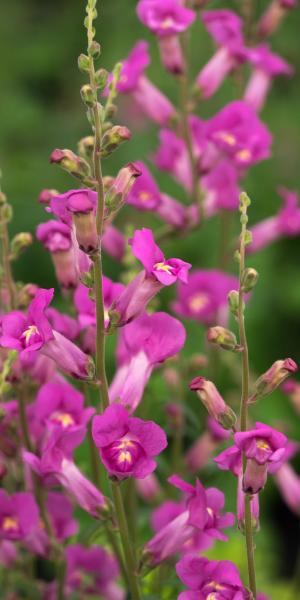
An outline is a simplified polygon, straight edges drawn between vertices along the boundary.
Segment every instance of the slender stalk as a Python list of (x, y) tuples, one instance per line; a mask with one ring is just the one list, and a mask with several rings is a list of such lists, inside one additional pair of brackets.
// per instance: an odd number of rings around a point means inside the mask
[(65, 560), (64, 560), (60, 562), (57, 572), (57, 600), (64, 600), (65, 598), (64, 589), (67, 569), (67, 565)]
[[(91, 109), (94, 125), (94, 142), (93, 161), (94, 175), (96, 183), (97, 199), (96, 226), (99, 239), (99, 250), (93, 259), (94, 263), (95, 296), (96, 310), (96, 376), (100, 386), (101, 400), (101, 409), (106, 408), (109, 404), (108, 386), (105, 365), (105, 323), (102, 276), (103, 274), (101, 248), (101, 241), (103, 232), (104, 210), (105, 202), (101, 160), (102, 126), (98, 103), (96, 101)], [(93, 21), (91, 10), (88, 15), (89, 22), (88, 27), (88, 46), (90, 61), (90, 71), (89, 69), (90, 84), (96, 98), (97, 95), (97, 87), (95, 81), (95, 74), (94, 61), (90, 49), (93, 39)]]
[(136, 562), (134, 556), (129, 535), (128, 526), (119, 482), (112, 482), (112, 494), (121, 538), (129, 585), (131, 593), (131, 600), (141, 600), (136, 570), (137, 570)]
[(1, 263), (3, 270), (3, 278), (8, 291), (9, 298), (8, 307), (7, 305), (8, 310), (16, 308), (15, 297), (15, 285), (13, 279), (10, 260), (9, 255), (9, 238), (8, 234), (7, 221), (5, 217), (1, 218), (1, 208), (0, 211), (0, 227), (1, 253)]
[[(244, 315), (244, 305), (242, 281), (245, 265), (245, 243), (247, 228), (247, 209), (248, 199), (241, 199), (240, 207), (241, 215), (241, 220), (242, 226), (240, 238), (239, 277), (239, 298), (237, 319), (238, 319), (240, 343), (242, 347), (242, 389), (240, 409), (240, 429), (242, 432), (247, 431), (248, 421), (248, 407), (247, 403), (249, 396), (249, 356)], [(248, 494), (245, 494), (245, 532), (247, 559), (248, 569), (249, 585), (254, 600), (256, 599), (256, 579), (255, 574), (254, 551), (251, 510), (250, 502), (252, 497)], [(245, 473), (247, 462), (247, 457), (243, 453), (243, 473)]]
[(126, 567), (123, 558), (122, 553), (120, 549), (118, 541), (116, 537), (109, 524), (108, 523), (105, 527), (105, 531), (108, 543), (109, 543), (117, 559), (123, 579), (126, 585), (129, 586), (129, 584)]

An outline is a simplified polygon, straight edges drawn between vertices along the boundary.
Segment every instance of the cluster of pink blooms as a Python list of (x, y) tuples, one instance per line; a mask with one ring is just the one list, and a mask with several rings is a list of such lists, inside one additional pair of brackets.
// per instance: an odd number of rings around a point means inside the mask
[[(147, 41), (138, 41), (122, 64), (116, 87), (119, 96), (127, 95), (145, 116), (159, 126), (159, 146), (151, 158), (156, 167), (170, 175), (192, 197), (189, 206), (161, 191), (147, 165), (140, 161), (123, 166), (116, 177), (104, 177), (104, 231), (100, 241), (96, 221), (98, 194), (86, 175), (83, 186), (62, 193), (44, 189), (39, 198), (50, 218), (36, 227), (36, 238), (51, 257), (63, 300), (73, 305), (68, 315), (51, 306), (55, 291), (28, 284), (11, 304), (7, 287), (0, 290), (6, 306), (0, 313), (0, 359), (4, 372), (12, 356), (1, 404), (0, 478), (4, 489), (0, 489), (0, 563), (9, 569), (18, 564), (26, 551), (37, 557), (52, 559), (53, 537), (65, 556), (64, 598), (101, 596), (108, 600), (125, 600), (126, 594), (119, 581), (118, 559), (104, 545), (82, 543), (74, 510), (79, 506), (89, 517), (106, 523), (112, 516), (111, 499), (86, 475), (84, 461), (78, 463), (76, 451), (89, 439), (111, 481), (119, 483), (132, 477), (140, 502), (156, 504), (149, 520), (154, 536), (144, 541), (141, 565), (150, 569), (168, 560), (186, 589), (177, 596), (181, 600), (250, 600), (250, 593), (233, 562), (210, 560), (203, 555), (218, 540), (227, 541), (226, 529), (234, 527), (235, 515), (224, 511), (225, 499), (223, 492), (192, 478), (209, 464), (231, 471), (237, 479), (237, 522), (240, 529), (245, 530), (245, 494), (250, 497), (253, 529), (259, 528), (259, 493), (266, 484), (268, 475), (272, 475), (287, 505), (294, 512), (300, 514), (300, 479), (289, 462), (299, 449), (297, 444), (269, 425), (259, 422), (240, 432), (236, 415), (213, 383), (200, 373), (206, 361), (197, 354), (190, 359), (191, 382), (186, 370), (176, 370), (187, 335), (182, 321), (189, 322), (224, 348), (244, 350), (226, 336), (229, 316), (228, 296), (239, 294), (239, 279), (227, 271), (193, 267), (186, 259), (170, 257), (156, 241), (156, 232), (144, 226), (131, 232), (130, 237), (113, 222), (113, 217), (124, 204), (128, 211), (154, 214), (174, 234), (183, 236), (222, 211), (237, 211), (242, 182), (250, 167), (270, 157), (272, 136), (260, 116), (275, 76), (290, 76), (294, 69), (272, 50), (266, 39), (276, 31), (295, 1), (273, 0), (256, 27), (257, 45), (249, 45), (243, 32), (243, 20), (231, 10), (203, 10), (205, 3), (195, 1), (192, 9), (179, 0), (139, 0), (136, 11), (141, 23), (156, 36), (163, 67), (176, 78), (184, 77), (187, 65), (180, 37), (200, 18), (216, 47), (213, 55), (197, 75), (193, 88), (194, 100), (204, 102), (217, 93), (227, 76), (238, 74), (245, 64), (250, 75), (241, 99), (232, 101), (206, 121), (191, 113), (187, 119), (187, 136), (183, 136), (180, 112), (145, 74), (151, 60)], [(143, 417), (155, 400), (156, 390), (147, 384), (157, 370), (179, 395), (182, 387), (196, 393), (209, 414), (207, 424), (182, 457), (185, 479), (167, 470), (166, 461), (169, 455), (167, 435), (160, 425)], [(102, 275), (105, 336), (116, 336), (116, 368), (109, 386), (109, 405), (101, 414), (85, 397), (86, 388), (95, 389), (103, 382), (96, 381), (94, 361), (97, 339), (97, 315), (92, 270), (94, 257), (102, 249), (122, 267), (131, 266), (122, 284)], [(283, 205), (277, 214), (253, 226), (247, 253), (255, 253), (280, 237), (300, 235), (300, 207), (296, 192), (280, 188)], [(280, 386), (298, 367), (292, 359), (278, 360), (254, 383), (248, 406)], [(169, 439), (183, 429), (184, 407), (177, 401), (167, 406)], [(51, 162), (70, 165), (69, 172), (81, 171), (81, 159), (69, 151), (54, 150)], [(282, 388), (300, 413), (300, 384), (290, 379)], [(58, 597), (58, 583), (38, 581), (41, 597), (50, 600)], [(170, 314), (157, 309), (160, 293), (171, 286)], [(193, 195), (195, 173), (201, 193), (201, 205)], [(22, 465), (25, 491), (20, 491), (18, 466)], [(163, 486), (163, 476), (176, 489), (168, 500), (169, 486)], [(45, 527), (41, 493), (44, 497), (49, 527)], [(122, 127), (121, 139), (129, 139), (129, 131)], [(102, 97), (109, 96), (110, 76)]]

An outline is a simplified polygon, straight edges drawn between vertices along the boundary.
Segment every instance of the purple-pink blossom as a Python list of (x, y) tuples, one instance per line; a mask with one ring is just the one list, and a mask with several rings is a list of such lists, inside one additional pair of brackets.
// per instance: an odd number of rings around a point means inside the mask
[(223, 597), (227, 600), (249, 600), (249, 593), (241, 580), (237, 567), (231, 561), (217, 561), (191, 555), (187, 555), (180, 560), (176, 565), (176, 571), (178, 576), (188, 589), (188, 591), (180, 593), (178, 600), (196, 600), (196, 598), (204, 598), (211, 600)]
[(102, 461), (110, 475), (122, 479), (132, 476), (138, 479), (142, 479), (151, 473), (156, 467), (155, 457), (163, 451), (167, 445), (167, 441), (165, 433), (157, 424), (152, 421), (145, 421), (135, 417), (131, 417), (123, 406), (115, 404), (106, 409), (103, 414), (93, 418), (92, 433), (94, 442), (99, 450), (100, 456)]

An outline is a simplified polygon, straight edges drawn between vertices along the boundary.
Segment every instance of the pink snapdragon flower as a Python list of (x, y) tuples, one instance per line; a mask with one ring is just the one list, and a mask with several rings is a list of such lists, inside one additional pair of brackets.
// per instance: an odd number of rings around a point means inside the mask
[(123, 590), (116, 583), (119, 573), (118, 565), (115, 557), (108, 553), (105, 549), (98, 546), (92, 546), (87, 548), (78, 544), (67, 546), (66, 553), (67, 563), (66, 586), (67, 593), (71, 595), (79, 591), (86, 595), (100, 596), (108, 600), (124, 600), (125, 595)]
[(23, 492), (19, 492), (10, 496), (4, 491), (4, 490), (0, 490), (0, 540), (6, 540), (17, 541), (26, 539), (38, 525), (39, 513), (34, 497), (31, 493)]
[(161, 193), (156, 183), (147, 167), (141, 162), (137, 161), (136, 163), (141, 172), (141, 175), (134, 184), (127, 198), (127, 203), (135, 207), (141, 211), (152, 211), (162, 218), (167, 223), (175, 227), (182, 228), (186, 223), (186, 211), (183, 205), (166, 194)]
[(50, 220), (37, 226), (36, 237), (50, 253), (54, 265), (56, 277), (61, 286), (66, 289), (75, 287), (78, 281), (78, 272), (76, 266), (76, 260), (72, 240), (71, 232), (68, 226), (64, 223), (54, 220)]
[(156, 502), (160, 497), (162, 492), (160, 484), (158, 479), (156, 475), (152, 472), (143, 479), (136, 479), (136, 490), (139, 495), (145, 502), (149, 503)]
[(196, 15), (194, 11), (183, 6), (180, 0), (164, 0), (163, 4), (160, 0), (139, 0), (137, 8), (137, 13), (139, 18), (151, 31), (157, 35), (162, 62), (167, 70), (174, 74), (180, 74), (184, 71), (185, 67), (184, 61), (178, 37), (178, 35), (184, 31), (194, 22)]
[(247, 85), (244, 95), (244, 100), (250, 104), (256, 111), (260, 111), (263, 107), (269, 90), (271, 86), (272, 82), (275, 77), (280, 75), (291, 76), (293, 73), (293, 68), (278, 55), (271, 52), (267, 44), (262, 44), (247, 51), (247, 57), (253, 67), (253, 72)]
[[(243, 478), (242, 471), (238, 477), (237, 494), (237, 516), (238, 526), (241, 531), (245, 534), (245, 493), (243, 490)], [(259, 531), (259, 517), (260, 513), (259, 500), (259, 494), (255, 494), (250, 497), (250, 501), (251, 521), (253, 531)]]
[(269, 157), (272, 138), (270, 133), (266, 126), (260, 121), (254, 109), (245, 101), (237, 100), (228, 104), (206, 123), (206, 135), (207, 139), (210, 143), (207, 147), (205, 156), (201, 159), (203, 163), (214, 163), (222, 156), (226, 155), (242, 173), (247, 168)]
[(144, 41), (138, 41), (126, 59), (122, 61), (122, 65), (120, 79), (117, 85), (118, 91), (123, 94), (129, 94), (134, 100), (145, 115), (152, 120), (161, 126), (168, 125), (176, 116), (176, 111), (174, 107), (167, 97), (148, 79), (144, 73), (150, 62), (148, 47), (148, 43)]
[(152, 421), (145, 421), (135, 417), (131, 417), (123, 406), (115, 404), (106, 409), (102, 415), (97, 416), (93, 418), (92, 433), (94, 442), (99, 450), (100, 456), (103, 463), (111, 476), (114, 476), (121, 480), (131, 476), (141, 480), (154, 471), (156, 467), (156, 461), (153, 459), (167, 447), (167, 439), (165, 433), (157, 424)]
[(196, 82), (201, 94), (201, 98), (208, 99), (219, 89), (226, 76), (243, 63), (246, 59), (245, 51), (242, 32), (242, 20), (232, 10), (215, 10), (203, 12), (201, 18), (205, 27), (215, 41), (218, 47), (217, 51), (209, 61), (201, 70), (197, 77)]
[(300, 231), (300, 212), (299, 197), (297, 192), (289, 190), (285, 188), (279, 188), (279, 193), (283, 200), (283, 205), (276, 216), (270, 217), (258, 223), (250, 230), (252, 234), (252, 241), (247, 248), (247, 253), (252, 253), (262, 249), (274, 241), (284, 236), (293, 237), (299, 235)]
[(79, 326), (76, 320), (67, 314), (64, 314), (52, 307), (49, 307), (45, 312), (46, 316), (49, 320), (53, 329), (54, 329), (67, 338), (72, 341), (73, 341), (78, 337), (79, 333)]
[(109, 390), (110, 403), (115, 402), (122, 403), (131, 413), (135, 410), (140, 402), (146, 385), (155, 366), (159, 365), (172, 356), (176, 355), (184, 346), (186, 335), (184, 327), (178, 320), (163, 312), (159, 312), (152, 315), (143, 314), (123, 329), (119, 343), (118, 360), (118, 368)]
[(102, 240), (102, 247), (105, 252), (110, 256), (119, 262), (123, 259), (125, 251), (126, 243), (125, 238), (121, 232), (117, 228), (110, 224), (107, 224), (104, 229)]
[(297, 371), (298, 367), (294, 360), (290, 358), (275, 361), (269, 369), (264, 373), (260, 376), (254, 384), (254, 392), (247, 402), (250, 403), (255, 402), (257, 398), (260, 398), (270, 394), (286, 380), (289, 376)]
[(223, 598), (227, 600), (249, 600), (250, 596), (249, 593), (243, 584), (236, 566), (231, 561), (217, 561), (191, 555), (187, 555), (180, 560), (176, 565), (176, 570), (177, 574), (183, 583), (187, 586), (188, 590), (179, 594), (178, 600), (196, 600), (196, 598), (202, 598), (208, 600)]
[(297, 515), (300, 515), (300, 478), (293, 468), (288, 462), (284, 462), (282, 465), (274, 475), (274, 479), (277, 486), (285, 502), (289, 509)]
[(239, 432), (234, 435), (234, 439), (235, 445), (221, 453), (215, 460), (221, 469), (228, 469), (238, 476), (241, 472), (241, 467), (242, 453), (244, 453), (247, 459), (247, 465), (243, 480), (243, 491), (252, 495), (257, 493), (265, 486), (269, 465), (279, 462), (285, 454), (287, 439), (285, 435), (270, 427), (257, 421), (255, 428), (244, 432)]
[(55, 427), (60, 427), (70, 431), (74, 428), (81, 427), (85, 427), (95, 411), (93, 407), (84, 408), (84, 396), (66, 381), (64, 382), (50, 382), (46, 383), (39, 389), (34, 406), (34, 411), (35, 419), (42, 425), (47, 428), (48, 432)]
[(238, 290), (238, 278), (221, 271), (213, 270), (195, 270), (190, 273), (188, 284), (184, 286), (179, 282), (177, 299), (173, 304), (173, 310), (182, 317), (194, 319), (207, 325), (211, 325), (216, 321), (226, 326), (228, 317), (228, 304), (227, 299), (228, 293), (232, 290)]
[(108, 502), (104, 495), (84, 476), (75, 464), (72, 457), (75, 448), (81, 444), (86, 434), (86, 429), (79, 427), (68, 430), (57, 426), (52, 432), (41, 451), (40, 457), (30, 452), (23, 451), (23, 460), (43, 481), (44, 485), (48, 485), (53, 484), (53, 480), (60, 483), (64, 488), (75, 500), (80, 507), (97, 519), (101, 518), (107, 514), (108, 506)]
[(201, 185), (204, 192), (204, 208), (206, 216), (209, 217), (221, 210), (237, 210), (239, 204), (240, 188), (238, 184), (238, 179), (239, 175), (237, 170), (230, 160), (224, 159), (218, 162), (201, 180)]
[(173, 485), (181, 490), (184, 495), (184, 501), (179, 503), (167, 502), (154, 512), (153, 524), (158, 533), (145, 545), (145, 553), (150, 564), (155, 565), (180, 551), (187, 551), (208, 548), (211, 538), (227, 541), (227, 537), (219, 530), (233, 525), (235, 516), (230, 513), (221, 514), (224, 504), (224, 494), (215, 488), (205, 489), (197, 479), (195, 487), (180, 479), (176, 474), (167, 479)]
[(155, 243), (152, 230), (144, 228), (141, 230), (136, 230), (132, 239), (129, 240), (132, 250), (133, 255), (143, 264), (144, 270), (136, 276), (113, 303), (109, 312), (110, 318), (110, 325), (119, 327), (127, 324), (142, 313), (152, 298), (165, 286), (171, 285), (179, 280), (187, 284), (188, 271), (191, 267), (190, 263), (174, 258), (166, 260), (159, 246)]
[(271, 35), (276, 32), (288, 11), (296, 7), (297, 0), (271, 0), (271, 2), (264, 14), (262, 16), (258, 24), (257, 31), (260, 37), (267, 37)]
[(154, 156), (154, 162), (157, 168), (168, 173), (186, 189), (190, 191), (192, 187), (192, 175), (190, 162), (186, 146), (183, 140), (172, 131), (168, 129), (161, 129), (159, 136), (160, 145)]
[(14, 311), (2, 317), (1, 324), (0, 346), (17, 350), (20, 354), (21, 358), (26, 355), (39, 350), (42, 354), (55, 361), (59, 368), (76, 378), (83, 379), (90, 379), (93, 375), (94, 371), (93, 364), (90, 357), (85, 354), (74, 344), (68, 339), (52, 328), (49, 321), (45, 315), (45, 311), (48, 307), (53, 297), (54, 289), (41, 289), (37, 292), (35, 297), (30, 304), (26, 315), (19, 311)]

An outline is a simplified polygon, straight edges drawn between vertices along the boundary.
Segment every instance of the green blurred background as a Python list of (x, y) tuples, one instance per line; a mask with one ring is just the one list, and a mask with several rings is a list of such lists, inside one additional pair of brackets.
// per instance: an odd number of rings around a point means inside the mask
[[(3, 174), (3, 187), (14, 207), (14, 219), (10, 231), (34, 231), (37, 224), (46, 218), (43, 209), (36, 201), (41, 188), (52, 187), (62, 191), (75, 186), (68, 176), (49, 163), (49, 156), (54, 147), (76, 149), (77, 140), (90, 133), (79, 91), (84, 80), (77, 68), (77, 57), (86, 47), (83, 25), (85, 0), (1, 0), (0, 36), (1, 78), (0, 109), (0, 163)], [(252, 258), (248, 264), (258, 269), (261, 278), (247, 310), (247, 321), (251, 361), (254, 371), (261, 374), (276, 359), (291, 356), (299, 363), (300, 311), (300, 238), (279, 241)], [(300, 125), (299, 110), (300, 83), (299, 72), (300, 61), (299, 42), (300, 16), (296, 9), (285, 21), (280, 31), (272, 39), (273, 48), (295, 67), (296, 73), (293, 79), (276, 79), (262, 115), (274, 136), (273, 157), (252, 169), (245, 183), (245, 188), (252, 199), (250, 218), (251, 224), (276, 212), (280, 202), (275, 189), (280, 185), (299, 190)], [(256, 539), (260, 588), (271, 593), (274, 598), (288, 598), (284, 581), (292, 576), (299, 547), (299, 523), (283, 503), (271, 481), (262, 496), (262, 532)], [(152, 63), (149, 69), (149, 77), (177, 103), (177, 82), (162, 70), (154, 40), (138, 21), (135, 15), (136, 0), (101, 0), (97, 37), (103, 46), (101, 65), (110, 70), (115, 62), (125, 57), (138, 39), (148, 39), (151, 44)], [(219, 219), (215, 217), (199, 231), (192, 234), (189, 239), (166, 244), (166, 254), (180, 256), (200, 268), (215, 267), (217, 258), (220, 229)], [(105, 173), (114, 175), (125, 162), (137, 159), (147, 161), (157, 145), (157, 127), (130, 118), (126, 121), (126, 105), (121, 102), (119, 121), (130, 126), (134, 134), (130, 143), (120, 149), (104, 166)], [(294, 439), (300, 440), (300, 423), (284, 395), (279, 391), (254, 409), (254, 416), (271, 424), (279, 424)], [(23, 281), (33, 281), (45, 287), (56, 285), (49, 257), (36, 242), (16, 266), (16, 276)], [(192, 74), (196, 74), (212, 52), (212, 43), (198, 20), (192, 32)], [(212, 100), (199, 107), (199, 115), (207, 118), (235, 96), (235, 87), (230, 79)], [(240, 535), (235, 532), (229, 544), (217, 544), (214, 556), (235, 560), (245, 570)], [(228, 475), (212, 469), (203, 475), (207, 482), (229, 489), (227, 508), (234, 508), (234, 483)], [(186, 200), (184, 191), (166, 176), (153, 170), (161, 188), (182, 201)], [(187, 351), (200, 351), (203, 347), (203, 329), (188, 325)], [(129, 221), (139, 224), (152, 222), (147, 215), (126, 208), (118, 218), (121, 228)], [(106, 275), (118, 277), (119, 265), (105, 258)], [(211, 7), (236, 8), (239, 2), (210, 2)], [(157, 375), (154, 381), (155, 393), (168, 394)], [(258, 14), (269, 2), (253, 0)], [(173, 290), (162, 296), (162, 306), (166, 308), (168, 299), (174, 295)], [(237, 214), (232, 229), (233, 236), (237, 231), (239, 218)], [(199, 433), (193, 425), (192, 438)], [(162, 412), (162, 398), (158, 410)], [(277, 579), (274, 587), (274, 572)]]

